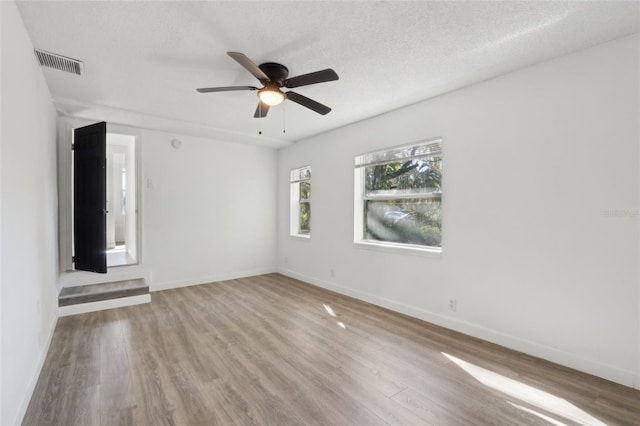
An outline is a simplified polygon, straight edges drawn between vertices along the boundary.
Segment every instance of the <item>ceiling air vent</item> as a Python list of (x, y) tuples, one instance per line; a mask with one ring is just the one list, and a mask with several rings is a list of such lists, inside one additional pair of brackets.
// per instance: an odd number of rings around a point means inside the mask
[(82, 75), (83, 63), (81, 61), (38, 49), (34, 49), (35, 54), (41, 66), (44, 66), (63, 71), (79, 75)]

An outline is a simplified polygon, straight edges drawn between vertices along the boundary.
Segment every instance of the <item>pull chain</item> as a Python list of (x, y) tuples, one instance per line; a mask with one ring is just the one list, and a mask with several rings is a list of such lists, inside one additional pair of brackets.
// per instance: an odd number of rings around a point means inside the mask
[(286, 103), (283, 103), (283, 128), (282, 132), (285, 133), (286, 133)]

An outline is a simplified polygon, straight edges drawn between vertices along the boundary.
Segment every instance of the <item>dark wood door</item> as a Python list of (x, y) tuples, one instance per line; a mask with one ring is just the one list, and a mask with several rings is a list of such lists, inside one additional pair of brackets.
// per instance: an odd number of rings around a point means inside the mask
[(74, 130), (74, 259), (75, 269), (101, 273), (107, 273), (106, 240), (106, 220), (107, 216), (106, 203), (106, 121)]

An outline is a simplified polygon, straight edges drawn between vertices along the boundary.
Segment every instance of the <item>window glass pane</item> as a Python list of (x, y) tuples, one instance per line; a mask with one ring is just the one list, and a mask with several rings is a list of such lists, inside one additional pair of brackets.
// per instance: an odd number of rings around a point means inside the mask
[(291, 170), (290, 197), (290, 235), (302, 235), (306, 237), (310, 237), (310, 220), (311, 180), (311, 166), (305, 166)]
[(442, 172), (442, 162), (441, 157), (430, 157), (432, 158), (412, 159), (405, 161), (374, 165), (365, 167), (365, 196), (374, 195), (397, 195), (417, 193), (437, 193), (440, 191)]
[(311, 197), (311, 185), (310, 181), (304, 181), (299, 183), (300, 187), (300, 200), (309, 200)]
[(304, 169), (300, 169), (300, 178), (301, 180), (306, 179), (310, 179), (311, 177), (311, 172), (310, 168), (302, 168)]
[(300, 215), (299, 222), (300, 226), (299, 233), (302, 234), (306, 234), (310, 233), (310, 218), (311, 212), (309, 203), (301, 203), (299, 213), (300, 211)]
[(364, 202), (364, 216), (365, 222), (364, 227), (365, 239), (410, 244), (422, 245), (434, 247), (441, 247), (441, 198), (418, 199), (374, 200), (368, 200)]
[(292, 182), (296, 182), (302, 180), (307, 180), (311, 178), (311, 169), (308, 167), (303, 167), (305, 168), (295, 169), (291, 171), (291, 177), (290, 181)]
[(413, 158), (422, 158), (441, 155), (442, 149), (441, 139), (437, 137), (434, 141), (418, 145), (399, 147), (367, 154), (356, 157), (355, 162), (356, 167), (375, 163), (398, 162)]

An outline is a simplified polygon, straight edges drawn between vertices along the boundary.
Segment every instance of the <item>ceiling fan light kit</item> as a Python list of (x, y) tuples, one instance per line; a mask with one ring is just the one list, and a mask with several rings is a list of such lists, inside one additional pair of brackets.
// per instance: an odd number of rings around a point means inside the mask
[(288, 68), (281, 64), (270, 62), (264, 63), (258, 66), (245, 55), (238, 52), (226, 52), (229, 56), (235, 60), (260, 81), (263, 86), (260, 90), (253, 86), (236, 86), (203, 88), (195, 89), (200, 93), (208, 93), (230, 91), (241, 91), (245, 90), (258, 91), (259, 104), (254, 115), (255, 118), (265, 118), (271, 106), (277, 106), (287, 99), (323, 115), (328, 114), (332, 109), (311, 99), (292, 91), (282, 92), (280, 87), (293, 88), (324, 82), (339, 80), (337, 73), (331, 69), (327, 69), (294, 77), (288, 79)]
[(264, 103), (270, 106), (277, 106), (285, 100), (285, 94), (276, 87), (266, 87), (259, 90), (258, 95), (259, 99)]

